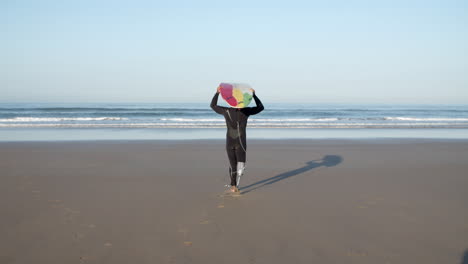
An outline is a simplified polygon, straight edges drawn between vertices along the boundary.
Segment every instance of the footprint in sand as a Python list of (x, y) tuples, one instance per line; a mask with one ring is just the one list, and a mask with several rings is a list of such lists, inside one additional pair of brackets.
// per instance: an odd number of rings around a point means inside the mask
[(190, 231), (186, 228), (180, 228), (176, 231), (179, 233), (182, 233), (183, 234), (183, 238), (184, 240), (187, 239), (187, 235), (189, 232)]
[(58, 208), (63, 207), (63, 205), (59, 203), (61, 203), (61, 200), (49, 200), (48, 202), (52, 205), (49, 205), (53, 208)]
[(376, 201), (380, 201), (384, 199), (383, 198), (377, 197), (375, 198), (373, 198), (368, 201), (365, 201), (364, 204), (356, 206), (359, 207), (357, 208), (364, 209), (377, 205), (379, 203)]
[(190, 241), (184, 241), (184, 245), (187, 246), (192, 246), (193, 243)]
[(80, 211), (69, 209), (71, 208), (64, 208), (65, 212), (65, 218), (66, 216), (67, 220), (72, 221), (76, 216), (80, 214)]
[(368, 256), (368, 252), (364, 250), (348, 250), (347, 255), (347, 256), (354, 257), (364, 257)]
[(84, 234), (79, 233), (75, 233), (74, 235), (74, 239), (76, 240), (80, 240), (80, 239), (84, 238)]
[(186, 228), (179, 228), (178, 231), (179, 233), (183, 233), (185, 235), (190, 231)]
[(204, 220), (199, 223), (201, 224), (209, 224), (213, 222), (210, 220)]
[(79, 211), (68, 208), (64, 208), (65, 211), (67, 211), (67, 213), (74, 214), (79, 214), (80, 212)]
[(70, 223), (74, 221), (76, 216), (81, 212), (73, 210), (69, 208), (64, 207), (66, 208), (62, 209), (65, 211), (64, 216), (65, 216), (65, 220)]
[(79, 258), (81, 262), (85, 262), (89, 260), (91, 260), (94, 258), (90, 256), (80, 256), (80, 258)]
[(184, 240), (183, 245), (186, 246), (192, 246), (193, 243), (192, 242), (187, 240), (188, 236), (187, 235), (189, 231), (187, 228), (179, 228), (178, 231), (180, 233), (182, 233), (184, 238), (182, 239)]

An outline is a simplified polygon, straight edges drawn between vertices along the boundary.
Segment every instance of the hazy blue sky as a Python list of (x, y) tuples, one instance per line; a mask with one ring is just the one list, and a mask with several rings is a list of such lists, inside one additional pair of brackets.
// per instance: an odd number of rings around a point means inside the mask
[(245, 82), (251, 84), (263, 100), (271, 102), (287, 101), (293, 102), (420, 103), (468, 103), (468, 0), (414, 1), (408, 0), (376, 1), (253, 1), (176, 1), (107, 1), (89, 0), (71, 1), (1, 0), (0, 8), (0, 102), (166, 102), (209, 101), (217, 86), (222, 81)]

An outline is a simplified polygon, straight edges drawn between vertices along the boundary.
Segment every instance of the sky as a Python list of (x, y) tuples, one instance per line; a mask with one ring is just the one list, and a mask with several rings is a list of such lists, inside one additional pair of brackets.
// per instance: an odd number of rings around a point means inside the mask
[(157, 1), (104, 1), (88, 0), (72, 1), (0, 0), (0, 102), (209, 102), (220, 82), (240, 82), (252, 85), (261, 99), (266, 102), (335, 103), (373, 103), (468, 104), (468, 1), (455, 0), (427, 1), (402, 0), (384, 1), (312, 1), (257, 1), (253, 0), (219, 1)]

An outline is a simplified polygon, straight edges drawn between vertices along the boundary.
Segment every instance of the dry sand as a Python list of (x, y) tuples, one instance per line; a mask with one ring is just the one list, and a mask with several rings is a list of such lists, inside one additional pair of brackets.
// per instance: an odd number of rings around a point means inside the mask
[(445, 263), (468, 264), (468, 141), (402, 140), (328, 140), (250, 141), (246, 174), (241, 181), (242, 196), (236, 197), (224, 195), (228, 164), (223, 141), (164, 141), (34, 142), (0, 143), (0, 263), (68, 263), (325, 263)]

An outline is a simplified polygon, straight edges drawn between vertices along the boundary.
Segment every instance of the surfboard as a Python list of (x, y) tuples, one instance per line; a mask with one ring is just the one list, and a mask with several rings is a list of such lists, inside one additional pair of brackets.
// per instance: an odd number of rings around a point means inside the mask
[(248, 106), (252, 100), (253, 94), (251, 90), (252, 88), (249, 84), (235, 83), (220, 83), (219, 87), (222, 98), (231, 106), (235, 108), (243, 108)]

